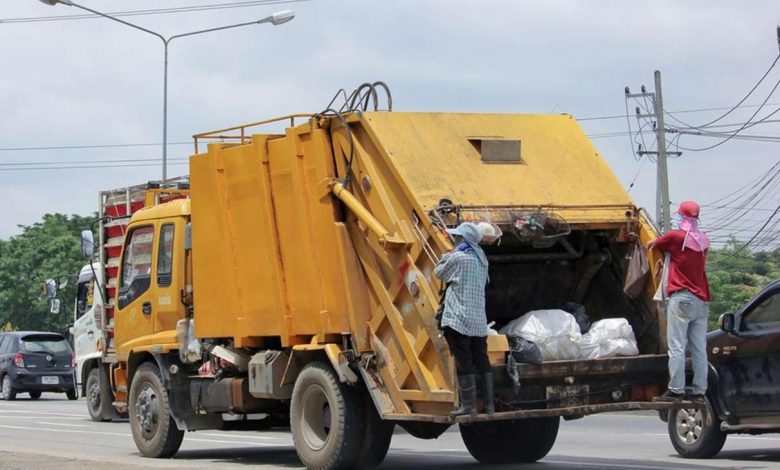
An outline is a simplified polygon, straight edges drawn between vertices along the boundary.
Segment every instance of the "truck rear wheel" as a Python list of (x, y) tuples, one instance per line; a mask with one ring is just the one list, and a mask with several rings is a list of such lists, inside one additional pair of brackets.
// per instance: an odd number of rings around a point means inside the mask
[(86, 399), (88, 411), (92, 421), (98, 422), (109, 421), (108, 417), (108, 412), (104, 410), (104, 406), (112, 406), (104, 397), (107, 391), (102, 391), (100, 385), (100, 370), (96, 367), (90, 370), (86, 383)]
[(363, 436), (363, 442), (356, 461), (356, 468), (365, 469), (372, 469), (378, 467), (384, 459), (389, 449), (395, 425), (391, 422), (382, 420), (377, 411), (368, 393), (363, 393), (364, 405), (364, 416), (365, 418)]
[(168, 394), (162, 384), (158, 367), (154, 363), (146, 362), (139, 367), (133, 377), (130, 389), (128, 408), (132, 433), (136, 446), (143, 457), (164, 458), (171, 457), (179, 450), (185, 432), (179, 430), (171, 414)]
[(308, 365), (301, 371), (294, 385), (291, 402), (290, 421), (292, 435), (295, 448), (300, 459), (308, 469), (322, 470), (354, 467), (364, 441), (364, 407), (359, 392), (345, 384), (341, 383), (331, 367), (323, 363), (317, 362)]
[(543, 458), (551, 449), (556, 439), (559, 427), (559, 417), (503, 421), (476, 422), (460, 426), (461, 436), (470, 454), (482, 464), (491, 464), (531, 463)]
[(725, 442), (727, 434), (720, 429), (721, 422), (714, 414), (708, 397), (705, 406), (701, 408), (671, 409), (668, 416), (668, 432), (673, 446), (679, 455), (685, 458), (710, 458), (717, 454), (722, 448)]

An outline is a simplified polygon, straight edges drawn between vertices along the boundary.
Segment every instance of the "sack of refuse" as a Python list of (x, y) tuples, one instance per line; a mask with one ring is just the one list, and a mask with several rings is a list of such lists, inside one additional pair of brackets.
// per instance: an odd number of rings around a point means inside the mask
[(580, 343), (582, 336), (574, 316), (562, 310), (555, 309), (531, 311), (507, 324), (500, 332), (509, 337), (519, 337), (536, 345), (541, 353), (542, 358), (546, 361), (574, 359), (578, 357), (580, 352)]
[(590, 319), (588, 316), (584, 305), (574, 302), (568, 302), (564, 305), (563, 310), (573, 315), (580, 329), (581, 334), (585, 334), (589, 329), (591, 324)]
[(541, 364), (543, 360), (541, 352), (537, 345), (532, 342), (516, 336), (509, 336), (508, 339), (510, 354), (516, 362), (521, 363)]
[(600, 320), (592, 324), (587, 334), (583, 335), (580, 347), (580, 359), (594, 359), (619, 356), (633, 356), (639, 353), (636, 341), (632, 327), (625, 318), (612, 318)]

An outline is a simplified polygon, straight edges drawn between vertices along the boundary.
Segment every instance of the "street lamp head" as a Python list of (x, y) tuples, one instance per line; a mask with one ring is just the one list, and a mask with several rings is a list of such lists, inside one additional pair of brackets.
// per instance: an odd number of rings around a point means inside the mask
[(273, 14), (267, 19), (274, 25), (280, 25), (288, 22), (294, 19), (295, 15), (295, 12), (291, 10), (285, 10)]
[(73, 4), (71, 0), (38, 0), (41, 2), (48, 5), (53, 6), (54, 6), (60, 3), (65, 5), (72, 6), (73, 6)]

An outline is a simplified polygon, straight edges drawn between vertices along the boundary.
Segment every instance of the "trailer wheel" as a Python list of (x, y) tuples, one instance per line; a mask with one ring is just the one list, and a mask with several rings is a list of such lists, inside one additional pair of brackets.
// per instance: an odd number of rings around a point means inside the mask
[(717, 454), (722, 448), (728, 435), (720, 429), (721, 422), (714, 413), (708, 397), (705, 406), (701, 408), (681, 409), (669, 409), (668, 431), (672, 444), (679, 455), (685, 458), (710, 458)]
[(476, 422), (460, 426), (461, 436), (470, 454), (481, 463), (489, 464), (532, 463), (544, 457), (551, 449), (556, 439), (559, 427), (559, 417), (503, 421)]
[(306, 366), (298, 376), (293, 389), (291, 402), (290, 423), (294, 445), (299, 458), (308, 469), (320, 470), (342, 468), (353, 468), (364, 441), (364, 409), (360, 395), (357, 390), (341, 383), (331, 367), (323, 363), (315, 362)]
[(356, 463), (356, 468), (363, 469), (372, 469), (378, 467), (384, 459), (389, 449), (395, 426), (392, 422), (382, 420), (377, 411), (368, 393), (363, 393), (364, 409), (364, 415), (365, 419), (364, 423), (363, 440)]
[(109, 419), (105, 417), (109, 414), (103, 410), (105, 405), (110, 406), (110, 403), (105, 403), (109, 400), (104, 400), (104, 393), (101, 389), (100, 384), (100, 370), (96, 367), (89, 371), (86, 383), (86, 399), (88, 411), (92, 421), (98, 422), (109, 421)]
[(136, 446), (143, 457), (163, 458), (172, 457), (178, 450), (184, 437), (184, 432), (178, 429), (171, 415), (168, 394), (162, 384), (156, 364), (146, 362), (139, 367), (133, 377), (130, 389), (128, 408), (132, 433)]

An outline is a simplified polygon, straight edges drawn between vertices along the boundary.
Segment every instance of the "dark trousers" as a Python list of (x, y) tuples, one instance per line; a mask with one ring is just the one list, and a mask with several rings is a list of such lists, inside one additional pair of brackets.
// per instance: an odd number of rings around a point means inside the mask
[(449, 327), (445, 327), (443, 333), (455, 360), (457, 374), (458, 376), (475, 374), (478, 373), (482, 374), (491, 372), (491, 368), (487, 353), (487, 341), (486, 337), (474, 337), (464, 335)]

